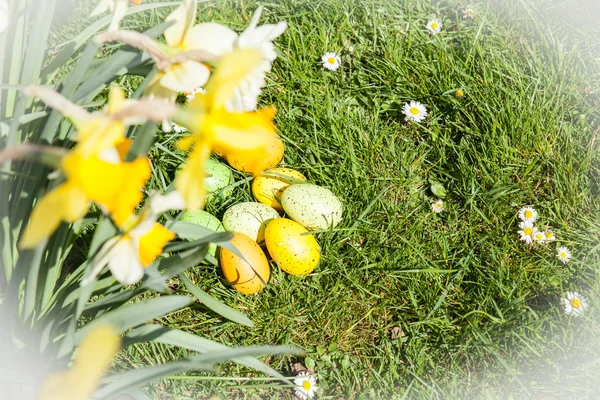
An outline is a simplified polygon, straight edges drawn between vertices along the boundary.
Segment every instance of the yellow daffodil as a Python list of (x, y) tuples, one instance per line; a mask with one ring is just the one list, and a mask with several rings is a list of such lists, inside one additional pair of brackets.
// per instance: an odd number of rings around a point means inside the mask
[(149, 162), (144, 158), (139, 158), (132, 162), (122, 162), (116, 163), (104, 161), (96, 155), (85, 157), (79, 150), (79, 144), (75, 149), (63, 158), (60, 169), (67, 180), (39, 200), (32, 213), (27, 229), (20, 242), (21, 248), (32, 248), (57, 229), (61, 221), (72, 223), (85, 216), (90, 206), (91, 201), (95, 202), (111, 215), (117, 225), (122, 224), (132, 213), (141, 200), (143, 195), (141, 190), (151, 173)]
[(120, 348), (120, 340), (115, 329), (109, 325), (100, 325), (91, 331), (83, 340), (70, 369), (50, 375), (43, 383), (37, 396), (38, 400), (88, 400), (98, 387), (100, 382)]
[(140, 281), (144, 274), (144, 268), (150, 265), (163, 251), (164, 245), (175, 238), (175, 234), (156, 222), (156, 220), (161, 213), (168, 210), (185, 208), (185, 204), (180, 194), (175, 191), (165, 195), (154, 195), (150, 197), (140, 216), (133, 216), (121, 226), (123, 233), (107, 241), (92, 261), (92, 272), (89, 277), (82, 281), (82, 286), (92, 282), (107, 264), (114, 277), (123, 284), (128, 285), (134, 284)]
[(243, 153), (254, 152), (267, 147), (275, 140), (279, 140), (273, 121), (274, 110), (269, 108), (255, 112), (230, 113), (225, 106), (232, 96), (239, 82), (245, 78), (248, 72), (261, 62), (262, 56), (258, 50), (235, 50), (223, 56), (218, 68), (206, 87), (206, 93), (198, 95), (189, 103), (189, 107), (180, 110), (174, 117), (177, 123), (186, 127), (193, 135), (182, 139), (176, 145), (184, 151), (192, 150), (186, 165), (177, 178), (176, 187), (186, 201), (188, 209), (195, 210), (203, 206), (204, 192), (202, 175), (204, 164), (212, 150), (223, 156), (233, 153)]

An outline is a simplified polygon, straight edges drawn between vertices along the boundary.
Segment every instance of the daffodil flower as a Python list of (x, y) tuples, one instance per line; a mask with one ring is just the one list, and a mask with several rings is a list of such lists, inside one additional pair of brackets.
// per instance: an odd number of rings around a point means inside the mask
[(202, 207), (204, 198), (203, 178), (204, 164), (213, 151), (223, 156), (236, 152), (241, 153), (263, 155), (260, 151), (276, 140), (280, 140), (273, 123), (274, 109), (268, 108), (255, 112), (232, 113), (226, 110), (226, 104), (231, 98), (235, 89), (248, 73), (262, 61), (263, 57), (258, 50), (237, 50), (224, 55), (216, 71), (206, 87), (206, 93), (197, 95), (186, 108), (180, 109), (174, 118), (177, 123), (186, 127), (193, 134), (180, 140), (177, 145), (181, 150), (190, 151), (186, 165), (177, 177), (176, 187), (186, 201), (188, 209), (194, 210)]
[(120, 350), (120, 340), (115, 329), (109, 325), (99, 325), (92, 330), (83, 340), (70, 369), (53, 374), (46, 378), (40, 388), (37, 398), (41, 400), (88, 400), (98, 387), (102, 378), (108, 369), (112, 360)]
[(10, 16), (8, 4), (7, 0), (0, 0), (0, 33), (4, 32), (8, 26), (9, 24)]
[(92, 261), (92, 272), (89, 277), (82, 281), (80, 285), (86, 285), (93, 281), (102, 270), (104, 266), (108, 264), (110, 271), (117, 280), (123, 284), (128, 285), (134, 284), (140, 281), (144, 274), (144, 268), (150, 265), (163, 251), (164, 245), (175, 238), (175, 234), (155, 221), (161, 213), (168, 210), (185, 208), (185, 203), (179, 193), (175, 191), (165, 195), (153, 195), (148, 199), (147, 204), (139, 216), (133, 216), (122, 225), (123, 233), (107, 241)]
[(119, 25), (125, 14), (128, 6), (128, 2), (138, 5), (142, 3), (142, 0), (101, 0), (96, 7), (92, 12), (91, 16), (99, 15), (109, 11), (113, 13), (113, 18), (110, 25), (108, 29), (110, 31), (114, 31), (119, 29)]

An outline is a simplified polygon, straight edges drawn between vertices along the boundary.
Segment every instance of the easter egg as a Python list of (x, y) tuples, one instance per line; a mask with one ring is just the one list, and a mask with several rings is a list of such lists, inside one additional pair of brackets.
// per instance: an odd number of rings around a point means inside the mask
[(232, 252), (224, 248), (220, 249), (219, 260), (222, 271), (225, 278), (237, 290), (245, 294), (253, 294), (263, 289), (270, 278), (270, 269), (268, 261), (263, 251), (257, 243), (247, 236), (241, 233), (237, 232), (230, 241), (244, 257), (244, 260)]
[(288, 186), (282, 193), (281, 198), (281, 203), (287, 215), (292, 219), (307, 228), (312, 230), (327, 229), (331, 226), (335, 227), (341, 220), (342, 216), (342, 205), (340, 201), (329, 189), (319, 186), (311, 184), (296, 184)]
[(273, 168), (264, 172), (277, 174), (283, 176), (271, 176), (263, 173), (255, 178), (252, 185), (252, 192), (256, 200), (279, 211), (283, 211), (283, 208), (280, 203), (280, 198), (282, 191), (292, 183), (287, 177), (299, 180), (306, 180), (306, 177), (301, 173), (295, 170), (288, 168)]
[(319, 263), (320, 255), (320, 248), (315, 238), (311, 234), (306, 234), (307, 230), (297, 222), (283, 218), (279, 218), (271, 221), (267, 226), (265, 230), (265, 240), (268, 251), (272, 258), (279, 266), (284, 271), (292, 275), (298, 276), (307, 274), (313, 271)]
[[(214, 159), (207, 159), (204, 165), (204, 171), (206, 175), (204, 179), (204, 186), (207, 193), (206, 200), (208, 203), (218, 196), (229, 197), (233, 192), (233, 188), (223, 189), (228, 186), (233, 184), (234, 180), (230, 169), (224, 164)], [(176, 175), (182, 170), (185, 164), (181, 164), (176, 171)]]
[(242, 202), (231, 207), (223, 214), (223, 225), (226, 231), (233, 232), (240, 232), (248, 236), (258, 243), (264, 242), (264, 231), (267, 224), (270, 220), (280, 217), (277, 211), (270, 207), (261, 203), (255, 202)]
[[(211, 214), (203, 210), (193, 211), (194, 212), (189, 211), (185, 212), (180, 219), (180, 221), (192, 223), (202, 226), (215, 231), (216, 232), (224, 232), (225, 230), (221, 222), (216, 217)], [(215, 257), (217, 246), (218, 245), (211, 243), (208, 248), (208, 252)]]
[(267, 169), (275, 167), (282, 160), (284, 153), (284, 144), (278, 134), (272, 134), (266, 145), (266, 146), (250, 151), (228, 152), (226, 156), (226, 159), (230, 166), (240, 171), (247, 172), (256, 175)]

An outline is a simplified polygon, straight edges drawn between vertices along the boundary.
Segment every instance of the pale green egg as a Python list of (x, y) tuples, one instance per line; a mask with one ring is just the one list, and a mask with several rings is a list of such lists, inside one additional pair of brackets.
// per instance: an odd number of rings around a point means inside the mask
[(223, 225), (226, 231), (231, 232), (239, 232), (246, 235), (258, 243), (264, 242), (264, 231), (267, 223), (273, 219), (280, 217), (277, 211), (271, 207), (257, 202), (242, 202), (231, 207), (223, 214)]
[[(183, 214), (180, 221), (184, 222), (193, 223), (207, 228), (215, 231), (216, 232), (225, 232), (223, 225), (219, 219), (213, 215), (207, 212), (202, 210), (196, 211), (188, 211)], [(214, 257), (217, 249), (217, 245), (213, 243), (209, 243), (208, 252)]]
[(281, 195), (281, 203), (288, 217), (310, 230), (322, 230), (337, 226), (342, 218), (342, 205), (340, 201), (329, 189), (313, 184), (293, 184), (286, 188)]
[[(230, 197), (233, 192), (233, 188), (223, 189), (231, 185), (235, 182), (234, 181), (231, 171), (226, 165), (214, 159), (209, 159), (205, 162), (204, 169), (206, 176), (204, 179), (204, 185), (207, 194), (206, 198), (206, 202), (210, 202), (214, 199), (220, 196), (226, 198)], [(181, 164), (177, 169), (175, 174), (178, 175), (185, 165), (186, 164)]]

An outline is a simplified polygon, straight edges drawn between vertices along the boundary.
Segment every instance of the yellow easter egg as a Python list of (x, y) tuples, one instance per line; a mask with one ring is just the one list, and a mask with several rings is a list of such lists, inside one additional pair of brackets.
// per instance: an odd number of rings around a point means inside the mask
[[(255, 178), (252, 184), (252, 192), (256, 200), (279, 211), (283, 211), (283, 208), (280, 203), (280, 198), (282, 191), (290, 185), (293, 181), (287, 178), (306, 181), (306, 177), (298, 171), (288, 168), (271, 168)], [(280, 175), (282, 176), (271, 176), (264, 173), (271, 173)]]
[(304, 234), (309, 231), (297, 222), (284, 218), (280, 218), (270, 221), (265, 230), (265, 241), (268, 251), (272, 258), (279, 266), (284, 271), (292, 275), (298, 276), (307, 274), (313, 271), (319, 263), (320, 257), (320, 248), (315, 238), (310, 234)]
[(279, 135), (273, 134), (269, 140), (267, 145), (252, 151), (243, 151), (237, 152), (233, 151), (226, 153), (226, 159), (230, 166), (240, 171), (247, 172), (256, 175), (267, 169), (277, 166), (282, 159), (284, 154), (284, 144)]
[(263, 251), (257, 243), (247, 236), (241, 233), (235, 232), (231, 242), (244, 257), (245, 261), (234, 253), (224, 248), (220, 248), (220, 265), (225, 279), (237, 290), (245, 294), (252, 294), (258, 292), (264, 288), (270, 277), (270, 269), (268, 261)]

